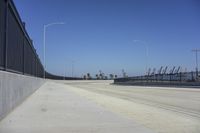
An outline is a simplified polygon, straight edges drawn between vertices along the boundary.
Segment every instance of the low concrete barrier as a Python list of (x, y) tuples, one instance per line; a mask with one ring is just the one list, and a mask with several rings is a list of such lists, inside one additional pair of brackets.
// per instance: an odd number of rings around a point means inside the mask
[(18, 105), (23, 102), (26, 98), (39, 88), (45, 81), (45, 80), (40, 78), (28, 76), (18, 74), (2, 71), (0, 71), (0, 120), (4, 117)]
[(192, 88), (200, 88), (200, 82), (177, 82), (179, 81), (175, 82), (173, 82), (167, 81), (169, 82), (163, 81), (159, 81), (155, 82), (154, 80), (154, 82), (148, 81), (150, 82), (146, 81), (133, 81), (129, 80), (131, 81), (124, 81), (118, 82), (120, 81), (114, 81), (114, 84), (119, 85), (125, 85), (140, 86), (150, 86), (165, 87), (185, 87), (189, 88), (187, 87)]

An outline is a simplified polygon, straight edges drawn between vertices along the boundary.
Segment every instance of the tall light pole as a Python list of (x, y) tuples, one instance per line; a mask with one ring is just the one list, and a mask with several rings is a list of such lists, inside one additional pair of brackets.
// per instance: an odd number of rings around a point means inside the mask
[(73, 59), (72, 62), (72, 78), (74, 74), (74, 65), (75, 61)]
[(73, 60), (68, 58), (65, 60), (67, 60), (71, 63), (70, 67), (71, 65), (71, 76), (72, 78), (75, 74), (74, 75), (75, 71), (75, 63), (79, 60)]
[(57, 22), (55, 23), (51, 23), (44, 25), (43, 30), (43, 52), (44, 66), (43, 76), (44, 80), (45, 78), (46, 74), (45, 76), (46, 66), (46, 29), (51, 26), (56, 25), (66, 24), (62, 22)]
[(66, 74), (66, 65), (64, 65), (64, 73), (63, 80), (65, 80)]
[(149, 47), (147, 43), (143, 41), (139, 40), (133, 40), (135, 44), (136, 43), (138, 42), (145, 46), (146, 60), (146, 66), (145, 69), (147, 75), (148, 72), (148, 61), (149, 51)]
[(75, 76), (76, 76), (75, 73), (75, 63), (79, 60), (71, 60), (72, 66), (72, 77)]
[(191, 51), (194, 52), (195, 52), (196, 60), (196, 75), (198, 78), (198, 52), (200, 52), (200, 49), (195, 49)]

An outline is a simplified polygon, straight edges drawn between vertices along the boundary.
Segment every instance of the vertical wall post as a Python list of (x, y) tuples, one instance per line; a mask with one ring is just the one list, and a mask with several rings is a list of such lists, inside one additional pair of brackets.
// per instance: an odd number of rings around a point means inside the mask
[(7, 56), (7, 51), (8, 37), (8, 12), (9, 0), (5, 0), (6, 5), (5, 3), (6, 7), (5, 8), (5, 32), (4, 30), (5, 34), (4, 49), (4, 69), (6, 72), (7, 68), (7, 61), (8, 63), (7, 58), (8, 54)]
[[(23, 66), (22, 70), (23, 68), (22, 72), (23, 70), (23, 76), (25, 73), (25, 39), (26, 37), (24, 33), (23, 36), (23, 55), (22, 53), (23, 57), (23, 62), (22, 60), (23, 64), (22, 68)], [(25, 23), (23, 23), (24, 28), (25, 30)]]

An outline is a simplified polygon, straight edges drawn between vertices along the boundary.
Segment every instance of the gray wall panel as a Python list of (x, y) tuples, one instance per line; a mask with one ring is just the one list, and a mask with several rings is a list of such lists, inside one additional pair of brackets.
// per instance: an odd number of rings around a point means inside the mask
[(5, 39), (5, 8), (6, 10), (5, 6), (6, 6), (4, 1), (2, 0), (0, 0), (0, 67), (4, 67), (4, 54), (5, 50), (3, 49), (5, 49), (4, 45), (5, 47), (5, 41), (4, 43)]
[(26, 98), (39, 88), (44, 82), (46, 81), (40, 78), (37, 78), (29, 76), (18, 74), (8, 72), (0, 71), (0, 120), (3, 118), (18, 105), (26, 99), (24, 98)]

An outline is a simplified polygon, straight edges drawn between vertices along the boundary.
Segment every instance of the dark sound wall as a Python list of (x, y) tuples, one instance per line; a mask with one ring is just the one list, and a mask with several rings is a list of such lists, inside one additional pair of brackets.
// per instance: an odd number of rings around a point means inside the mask
[[(3, 70), (16, 73), (33, 76), (40, 77), (44, 77), (44, 68), (39, 58), (33, 45), (32, 41), (26, 31), (25, 27), (25, 23), (23, 23), (12, 0), (0, 0), (0, 69)], [(61, 76), (54, 75), (47, 72), (45, 72), (46, 78), (55, 79), (63, 79), (63, 77)], [(65, 79), (81, 79), (79, 78), (65, 77)]]
[(34, 76), (41, 77), (43, 77), (44, 69), (38, 56), (33, 46), (32, 41), (27, 33), (25, 28), (25, 24), (22, 22), (20, 17), (12, 0), (0, 0), (0, 68), (4, 70), (17, 73)]
[(5, 61), (4, 59), (5, 52), (4, 54), (5, 48), (5, 42), (4, 44), (5, 38), (5, 2), (2, 0), (0, 0), (0, 69), (3, 69), (5, 64), (4, 65)]

